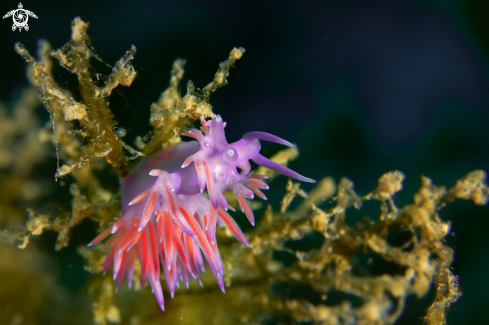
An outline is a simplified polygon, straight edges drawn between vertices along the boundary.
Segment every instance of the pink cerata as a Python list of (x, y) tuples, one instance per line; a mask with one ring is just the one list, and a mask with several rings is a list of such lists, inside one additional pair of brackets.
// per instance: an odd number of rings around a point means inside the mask
[[(226, 139), (224, 129), (226, 124), (218, 114), (211, 120), (201, 119), (203, 132), (193, 129), (182, 134), (198, 141), (182, 142), (173, 147), (144, 158), (121, 182), (121, 208), (123, 216), (91, 242), (89, 246), (96, 244), (112, 234), (105, 246), (109, 248), (104, 267), (104, 274), (113, 263), (113, 277), (116, 282), (116, 291), (125, 276), (130, 287), (134, 274), (135, 259), (139, 260), (141, 267), (140, 286), (148, 281), (160, 307), (164, 311), (164, 299), (160, 281), (160, 273), (162, 269), (172, 298), (178, 281), (184, 281), (188, 288), (189, 274), (202, 285), (200, 278), (200, 270), (204, 271), (204, 261), (202, 253), (220, 288), (224, 292), (223, 274), (224, 270), (215, 235), (216, 225), (226, 226), (241, 243), (249, 247), (247, 239), (228, 212), (228, 204), (222, 193), (228, 190), (233, 192), (251, 224), (255, 224), (253, 213), (247, 200), (252, 200), (255, 194), (266, 201), (266, 197), (261, 191), (270, 188), (263, 180), (267, 176), (252, 174), (249, 159), (260, 165), (301, 181), (315, 183), (313, 179), (307, 178), (260, 155), (260, 140), (271, 141), (294, 148), (292, 143), (265, 132), (248, 132), (239, 141), (229, 144)], [(202, 192), (207, 189), (209, 199)]]

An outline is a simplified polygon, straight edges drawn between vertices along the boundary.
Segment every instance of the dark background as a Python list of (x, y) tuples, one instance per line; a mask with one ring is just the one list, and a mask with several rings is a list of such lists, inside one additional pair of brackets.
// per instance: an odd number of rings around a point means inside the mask
[[(399, 205), (409, 203), (422, 175), (432, 178), (435, 184), (452, 186), (454, 181), (474, 169), (489, 170), (489, 2), (484, 0), (378, 1), (200, 1), (164, 1), (159, 2), (99, 1), (67, 2), (43, 1), (23, 1), (24, 8), (34, 12), (39, 18), (29, 18), (30, 31), (11, 32), (12, 18), (0, 20), (0, 100), (10, 102), (18, 99), (19, 89), (27, 85), (24, 62), (14, 51), (14, 43), (20, 40), (34, 55), (38, 38), (47, 38), (56, 49), (70, 39), (70, 23), (76, 15), (90, 23), (89, 35), (97, 52), (104, 61), (112, 65), (134, 44), (139, 50), (133, 63), (139, 74), (131, 87), (119, 87), (110, 98), (111, 106), (121, 126), (129, 130), (125, 140), (131, 145), (134, 137), (149, 133), (149, 107), (167, 86), (172, 63), (178, 57), (187, 59), (185, 82), (190, 79), (200, 88), (212, 80), (214, 73), (233, 47), (245, 47), (247, 51), (229, 77), (229, 85), (217, 91), (211, 98), (211, 103), (228, 124), (226, 130), (229, 142), (236, 141), (245, 132), (256, 130), (270, 132), (298, 144), (302, 156), (290, 166), (302, 174), (318, 179), (329, 175), (338, 180), (344, 176), (355, 182), (358, 193), (363, 194), (375, 187), (377, 178), (385, 172), (396, 169), (403, 171), (407, 178), (404, 189), (397, 199)], [(489, 324), (488, 242), (489, 208), (475, 206), (470, 202), (456, 202), (441, 212), (442, 219), (453, 221), (452, 234), (446, 241), (455, 249), (454, 273), (459, 275), (463, 296), (453, 307), (449, 315), (449, 324)], [(427, 299), (424, 303), (410, 302), (399, 324), (415, 324), (429, 303)], [(76, 94), (76, 79), (61, 69), (55, 69), (55, 77)], [(5, 0), (0, 3), (0, 15), (18, 7), (18, 1)], [(263, 150), (268, 156), (279, 149), (279, 145), (266, 145)], [(266, 196), (275, 203), (283, 192)], [(101, 65), (97, 69), (106, 75), (111, 71)]]

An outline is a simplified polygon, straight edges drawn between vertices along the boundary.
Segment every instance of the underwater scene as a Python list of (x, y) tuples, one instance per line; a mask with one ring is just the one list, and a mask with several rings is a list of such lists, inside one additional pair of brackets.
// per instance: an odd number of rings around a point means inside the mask
[(443, 325), (489, 324), (488, 236), (489, 222), (489, 126), (489, 2), (478, 0), (376, 0), (236, 1), (206, 0), (26, 2), (0, 2), (0, 263), (0, 325), (89, 324), (154, 325), (158, 324)]

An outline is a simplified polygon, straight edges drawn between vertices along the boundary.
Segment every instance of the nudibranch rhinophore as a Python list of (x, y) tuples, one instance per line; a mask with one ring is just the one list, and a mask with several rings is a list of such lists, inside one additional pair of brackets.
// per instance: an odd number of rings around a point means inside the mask
[[(211, 120), (201, 119), (202, 131), (192, 129), (182, 134), (198, 141), (182, 142), (173, 147), (144, 158), (121, 182), (121, 203), (122, 217), (93, 240), (88, 246), (95, 245), (111, 234), (105, 246), (109, 248), (104, 267), (104, 274), (113, 264), (113, 277), (116, 282), (116, 291), (125, 276), (130, 287), (134, 276), (135, 258), (139, 261), (141, 268), (140, 287), (148, 280), (160, 307), (164, 311), (164, 299), (159, 275), (162, 269), (172, 298), (180, 280), (189, 285), (189, 275), (202, 284), (199, 270), (204, 271), (204, 257), (220, 288), (224, 292), (223, 274), (224, 270), (215, 235), (216, 224), (227, 227), (239, 242), (249, 247), (247, 239), (231, 216), (227, 213), (229, 206), (222, 193), (228, 190), (233, 192), (251, 224), (255, 224), (253, 212), (247, 200), (252, 200), (255, 194), (266, 201), (263, 191), (270, 187), (263, 181), (267, 176), (253, 174), (249, 160), (287, 176), (305, 182), (316, 182), (260, 155), (260, 140), (276, 142), (294, 148), (291, 143), (276, 136), (263, 132), (248, 132), (239, 141), (229, 144), (226, 139), (224, 129), (226, 124), (218, 114)], [(208, 198), (202, 193), (205, 189), (208, 193)]]

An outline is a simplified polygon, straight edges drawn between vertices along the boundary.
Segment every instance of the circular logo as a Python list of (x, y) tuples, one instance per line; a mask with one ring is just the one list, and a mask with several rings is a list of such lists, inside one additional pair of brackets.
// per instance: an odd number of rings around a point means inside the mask
[(24, 28), (27, 32), (29, 29), (29, 27), (27, 23), (28, 21), (29, 16), (30, 16), (37, 19), (38, 17), (31, 11), (23, 9), (23, 7), (22, 3), (19, 3), (18, 8), (10, 11), (8, 13), (3, 16), (3, 19), (7, 18), (11, 16), (12, 16), (13, 20), (12, 30), (14, 31), (18, 29), (19, 33)]
[(23, 27), (27, 24), (28, 18), (28, 16), (25, 10), (23, 9), (17, 9), (13, 15), (13, 19), (14, 23), (18, 28), (22, 28)]

